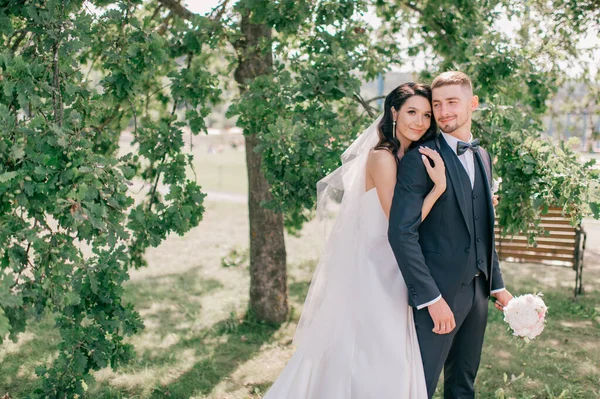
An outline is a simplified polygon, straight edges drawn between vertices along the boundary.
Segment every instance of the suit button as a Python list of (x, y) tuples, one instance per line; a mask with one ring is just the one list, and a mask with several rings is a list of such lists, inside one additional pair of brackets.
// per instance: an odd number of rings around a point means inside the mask
[(483, 262), (483, 260), (479, 259), (477, 263), (480, 264), (484, 263)]
[(479, 217), (477, 216), (476, 215), (475, 220), (479, 220)]
[(470, 248), (466, 248), (465, 251), (465, 253), (468, 253), (466, 254), (470, 253)]
[(478, 243), (481, 242), (481, 238), (477, 238), (477, 241)]
[(473, 199), (477, 199), (477, 195), (473, 195)]

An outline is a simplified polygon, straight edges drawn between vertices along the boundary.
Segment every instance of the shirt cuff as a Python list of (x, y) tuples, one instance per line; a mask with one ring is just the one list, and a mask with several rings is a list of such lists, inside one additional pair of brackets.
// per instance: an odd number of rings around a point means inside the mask
[(439, 301), (442, 297), (442, 295), (439, 295), (438, 297), (433, 300), (421, 305), (417, 306), (417, 310), (420, 310), (433, 304)]
[(496, 289), (491, 291), (491, 294), (494, 294), (505, 290), (504, 286), (503, 288)]

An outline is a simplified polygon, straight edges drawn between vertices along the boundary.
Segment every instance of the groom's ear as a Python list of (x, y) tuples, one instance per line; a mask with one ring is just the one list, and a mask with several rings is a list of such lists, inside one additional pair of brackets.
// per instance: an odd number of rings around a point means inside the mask
[(474, 111), (478, 108), (479, 104), (479, 99), (477, 95), (473, 95), (471, 101), (471, 110)]

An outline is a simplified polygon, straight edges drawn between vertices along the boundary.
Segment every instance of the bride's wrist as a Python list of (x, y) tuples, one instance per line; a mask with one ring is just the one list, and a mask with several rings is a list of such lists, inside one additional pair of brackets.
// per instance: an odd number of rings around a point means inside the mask
[(433, 189), (432, 187), (431, 194), (432, 194), (437, 198), (439, 198), (443, 193), (446, 189), (446, 186), (444, 185), (434, 184)]

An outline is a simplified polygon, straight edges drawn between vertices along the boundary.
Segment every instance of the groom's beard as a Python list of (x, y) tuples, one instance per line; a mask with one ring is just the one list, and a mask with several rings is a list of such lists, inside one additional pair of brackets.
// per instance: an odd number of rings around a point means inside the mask
[(446, 123), (441, 122), (437, 121), (438, 126), (443, 133), (451, 134), (458, 129), (465, 125), (468, 119), (469, 118), (465, 118), (463, 121), (459, 120), (458, 116), (454, 116), (456, 117), (452, 120)]

